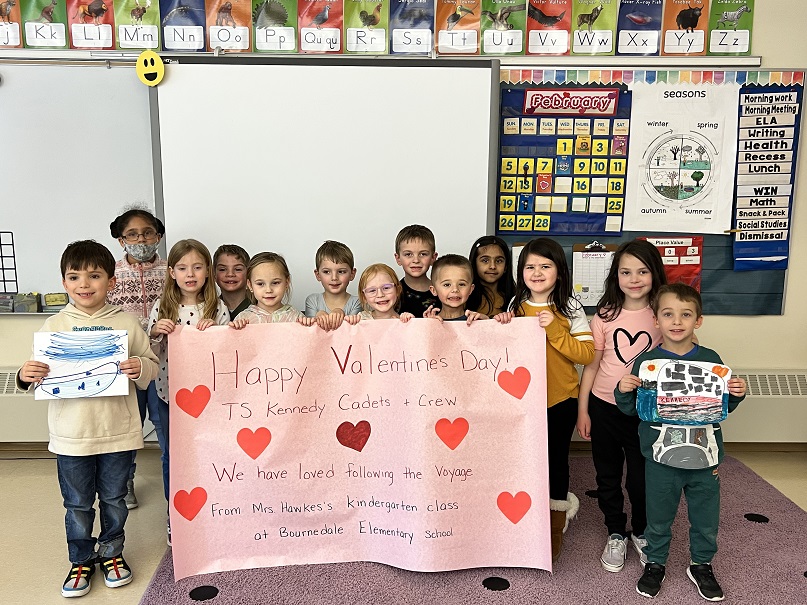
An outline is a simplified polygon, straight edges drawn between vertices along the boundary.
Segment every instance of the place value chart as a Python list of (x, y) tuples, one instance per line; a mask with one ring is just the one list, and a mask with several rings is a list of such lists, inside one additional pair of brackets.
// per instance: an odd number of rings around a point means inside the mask
[(505, 85), (501, 94), (501, 142), (497, 194), (497, 235), (517, 234), (534, 235), (559, 234), (618, 235), (622, 232), (631, 108), (631, 92), (623, 85)]

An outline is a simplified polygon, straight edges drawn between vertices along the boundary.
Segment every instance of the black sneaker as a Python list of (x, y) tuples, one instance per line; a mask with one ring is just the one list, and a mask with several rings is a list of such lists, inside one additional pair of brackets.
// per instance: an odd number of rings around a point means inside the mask
[(91, 579), (95, 571), (95, 560), (93, 559), (87, 563), (81, 564), (73, 564), (70, 571), (63, 584), (61, 592), (62, 596), (67, 598), (83, 596), (89, 592), (91, 588)]
[(121, 555), (100, 560), (101, 571), (104, 576), (104, 580), (107, 587), (116, 588), (128, 584), (133, 581), (133, 576), (131, 570), (122, 555)]
[(720, 601), (724, 599), (724, 594), (714, 575), (711, 564), (701, 564), (697, 565), (693, 564), (688, 567), (687, 572), (688, 577), (696, 584), (699, 594), (705, 599), (709, 601)]
[(652, 563), (646, 563), (643, 574), (637, 582), (636, 589), (639, 594), (646, 597), (653, 598), (658, 594), (665, 577), (665, 573), (666, 569), (664, 565)]

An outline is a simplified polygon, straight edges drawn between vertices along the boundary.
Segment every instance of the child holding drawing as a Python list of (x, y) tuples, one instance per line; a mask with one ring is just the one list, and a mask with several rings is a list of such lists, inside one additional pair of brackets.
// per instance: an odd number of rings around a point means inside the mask
[[(690, 560), (686, 573), (704, 599), (711, 601), (724, 600), (724, 593), (714, 575), (711, 563), (716, 553), (720, 506), (719, 465), (723, 457), (723, 437), (714, 410), (697, 403), (689, 406), (672, 403), (678, 409), (670, 413), (676, 421), (651, 421), (643, 411), (638, 430), (641, 451), (646, 459), (647, 520), (644, 571), (635, 588), (639, 594), (651, 598), (658, 595), (665, 577), (673, 524), (683, 491), (687, 501), (689, 522)], [(703, 389), (705, 383), (719, 384), (718, 378), (729, 374), (718, 354), (693, 342), (694, 332), (703, 322), (701, 297), (697, 290), (685, 284), (677, 283), (661, 286), (652, 304), (656, 327), (661, 332), (662, 344), (637, 356), (630, 372), (621, 377), (614, 392), (618, 409), (631, 417), (641, 413), (637, 408), (637, 389), (641, 387), (654, 403), (655, 411), (651, 418), (663, 418), (657, 402), (664, 398), (653, 395), (651, 388), (661, 395), (662, 387), (678, 393), (691, 381), (695, 400), (708, 400), (707, 393), (717, 396), (717, 389)], [(725, 382), (720, 412), (733, 412), (745, 396), (747, 388), (743, 378), (733, 377)], [(670, 382), (659, 369), (658, 379), (642, 381), (639, 376), (643, 361), (653, 362), (646, 368), (652, 371), (656, 362), (660, 367), (664, 360), (678, 360)], [(690, 362), (708, 362), (707, 367), (696, 367)], [(694, 413), (681, 408), (694, 407)]]
[[(136, 393), (131, 388), (128, 395), (54, 399), (49, 402), (48, 417), (50, 439), (49, 450), (57, 455), (57, 475), (66, 512), (65, 523), (71, 569), (61, 588), (63, 597), (78, 597), (89, 593), (96, 563), (100, 564), (107, 587), (116, 588), (132, 582), (132, 573), (122, 554), (124, 543), (124, 527), (128, 514), (125, 498), (133, 450), (144, 447)], [(63, 284), (73, 303), (45, 321), (40, 332), (71, 332), (75, 334), (102, 334), (108, 330), (126, 330), (129, 357), (118, 365), (119, 371), (144, 390), (157, 374), (157, 361), (137, 317), (105, 302), (108, 294), (115, 284), (115, 260), (107, 248), (97, 242), (86, 240), (69, 244), (60, 259)], [(30, 360), (17, 372), (17, 386), (25, 391), (40, 382), (51, 372), (48, 363)], [(93, 537), (96, 496), (102, 521), (99, 537)]]

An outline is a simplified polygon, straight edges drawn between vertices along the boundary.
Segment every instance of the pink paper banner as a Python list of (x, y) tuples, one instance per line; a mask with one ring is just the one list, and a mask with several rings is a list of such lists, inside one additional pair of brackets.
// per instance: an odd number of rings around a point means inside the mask
[(430, 320), (364, 322), (329, 333), (295, 324), (251, 325), (240, 331), (224, 327), (179, 330), (170, 336), (171, 432), (171, 518), (175, 579), (208, 572), (297, 564), (374, 561), (413, 571), (437, 571), (492, 566), (551, 569), (546, 452), (545, 335), (536, 318), (520, 318), (507, 325), (482, 320), (471, 324)]

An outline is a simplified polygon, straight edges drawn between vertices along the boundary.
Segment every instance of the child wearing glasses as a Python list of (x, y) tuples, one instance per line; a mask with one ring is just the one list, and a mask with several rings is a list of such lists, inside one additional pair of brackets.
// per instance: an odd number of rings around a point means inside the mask
[[(147, 331), (149, 314), (156, 300), (160, 299), (167, 269), (167, 261), (158, 257), (157, 248), (165, 231), (163, 223), (146, 209), (132, 208), (117, 217), (110, 225), (110, 233), (117, 240), (126, 253), (115, 265), (115, 287), (108, 293), (107, 302), (137, 316), (143, 329)], [(141, 425), (147, 414), (154, 426), (156, 435), (162, 451), (164, 451), (164, 432), (158, 415), (159, 403), (155, 382), (151, 381), (146, 389), (136, 389)], [(134, 489), (134, 479), (136, 467), (135, 459), (136, 451), (132, 451), (132, 460), (127, 486), (126, 505), (128, 509), (136, 508), (138, 503)]]
[(401, 301), (402, 286), (393, 269), (384, 263), (377, 263), (366, 268), (359, 279), (359, 297), (363, 310), (360, 315), (349, 315), (344, 318), (352, 326), (362, 320), (391, 319), (399, 319), (403, 322), (407, 322), (415, 316), (409, 312), (399, 313)]
[(338, 328), (346, 316), (356, 315), (361, 312), (361, 304), (358, 297), (347, 293), (348, 284), (355, 278), (356, 273), (353, 254), (346, 244), (330, 240), (324, 242), (317, 250), (315, 258), (316, 266), (314, 273), (316, 279), (323, 285), (323, 292), (309, 295), (305, 301), (305, 317), (315, 318), (320, 328), (330, 330)]

